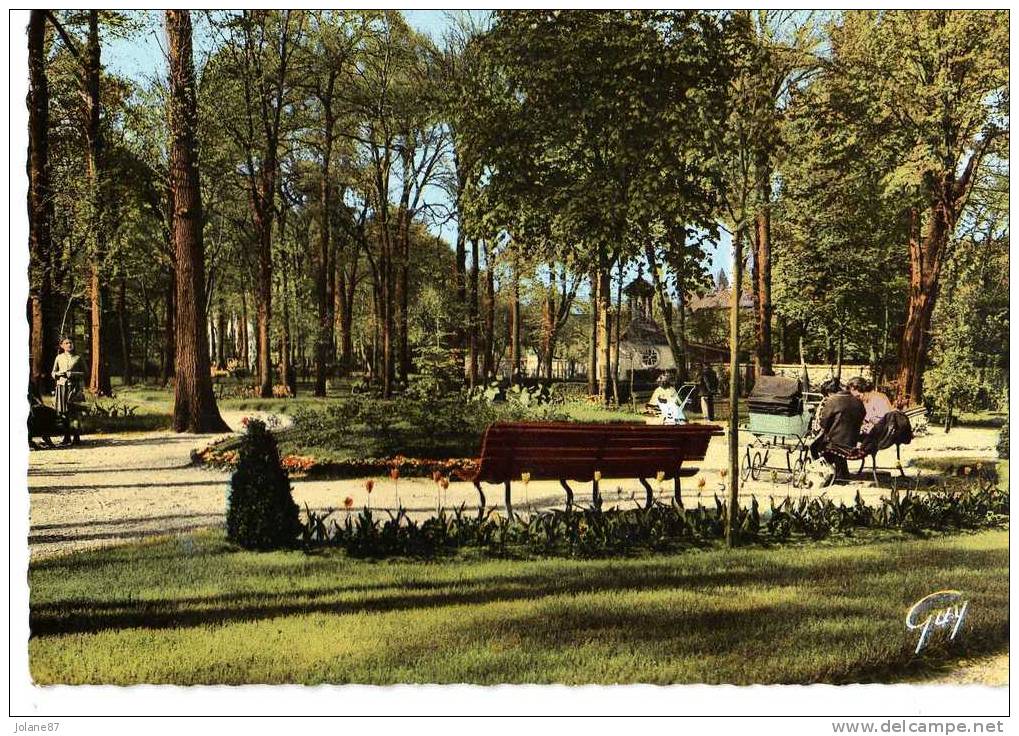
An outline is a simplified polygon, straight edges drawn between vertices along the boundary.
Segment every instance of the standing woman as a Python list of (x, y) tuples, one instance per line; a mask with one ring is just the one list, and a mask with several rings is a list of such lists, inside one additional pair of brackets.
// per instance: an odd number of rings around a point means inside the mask
[[(63, 351), (56, 356), (52, 373), (53, 378), (56, 379), (55, 402), (55, 409), (63, 425), (65, 435), (60, 445), (65, 446), (72, 444), (71, 433), (72, 417), (75, 407), (75, 402), (79, 399), (81, 391), (81, 383), (84, 373), (82, 369), (82, 360), (80, 356), (74, 353), (74, 342), (69, 338), (64, 338), (60, 344)], [(73, 444), (80, 444), (80, 433), (76, 432)]]

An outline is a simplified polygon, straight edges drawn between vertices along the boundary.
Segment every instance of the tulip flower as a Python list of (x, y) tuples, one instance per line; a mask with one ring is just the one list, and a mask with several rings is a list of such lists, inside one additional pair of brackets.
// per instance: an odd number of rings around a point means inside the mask
[(398, 482), (400, 475), (399, 469), (397, 466), (393, 466), (390, 470), (389, 476), (393, 480), (394, 484), (394, 489), (396, 501), (397, 508), (400, 509), (400, 502), (398, 488)]
[(351, 496), (347, 496), (344, 500), (344, 507), (347, 509), (351, 509), (354, 504), (354, 500)]

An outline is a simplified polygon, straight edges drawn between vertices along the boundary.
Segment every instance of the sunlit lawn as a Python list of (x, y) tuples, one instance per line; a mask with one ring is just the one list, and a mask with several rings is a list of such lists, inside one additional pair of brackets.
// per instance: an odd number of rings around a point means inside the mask
[[(694, 551), (666, 556), (605, 560), (535, 559), (531, 560), (453, 559), (438, 562), (354, 560), (337, 551), (311, 556), (298, 552), (257, 554), (237, 551), (212, 532), (40, 561), (31, 567), (31, 671), (37, 683), (457, 683), (784, 683), (893, 681), (964, 655), (1006, 650), (1008, 638), (1008, 532), (999, 530), (945, 537), (841, 546), (814, 545), (768, 549)], [(907, 608), (924, 595), (945, 588), (961, 588), (972, 603), (958, 640), (953, 646), (935, 644), (921, 657), (912, 656), (916, 636), (903, 628)]]

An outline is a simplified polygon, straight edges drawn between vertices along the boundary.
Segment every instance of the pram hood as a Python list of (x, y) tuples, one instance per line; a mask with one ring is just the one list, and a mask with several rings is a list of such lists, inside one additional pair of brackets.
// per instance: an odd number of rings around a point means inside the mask
[(769, 403), (779, 403), (786, 404), (795, 399), (800, 398), (802, 393), (798, 379), (781, 376), (767, 376), (763, 375), (758, 377), (750, 394), (749, 399), (756, 402)]
[(782, 376), (759, 376), (748, 398), (749, 409), (753, 413), (783, 414), (790, 415), (798, 414), (800, 410), (802, 393), (799, 380)]

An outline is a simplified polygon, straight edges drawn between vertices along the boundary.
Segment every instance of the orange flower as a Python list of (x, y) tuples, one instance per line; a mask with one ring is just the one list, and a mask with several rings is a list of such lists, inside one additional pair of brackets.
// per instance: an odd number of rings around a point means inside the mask
[(399, 468), (395, 466), (390, 469), (389, 476), (392, 480), (397, 481), (400, 476)]
[(353, 507), (354, 501), (353, 497), (347, 496), (344, 500), (344, 504), (345, 508), (349, 509)]
[(439, 480), (439, 484), (441, 488), (445, 491), (449, 486), (449, 482), (448, 478), (444, 477), (443, 477)]
[(434, 470), (432, 474), (432, 478), (434, 482), (439, 483), (443, 476), (441, 470)]
[(374, 487), (374, 482), (372, 479), (367, 479), (364, 484), (367, 492), (370, 495)]
[(726, 478), (728, 474), (728, 470), (724, 468), (720, 470), (720, 475), (722, 479)]

